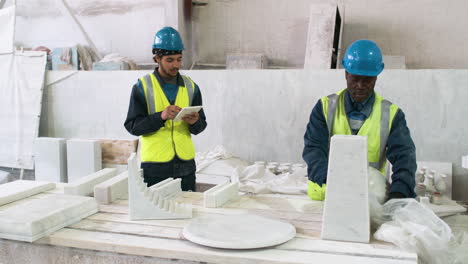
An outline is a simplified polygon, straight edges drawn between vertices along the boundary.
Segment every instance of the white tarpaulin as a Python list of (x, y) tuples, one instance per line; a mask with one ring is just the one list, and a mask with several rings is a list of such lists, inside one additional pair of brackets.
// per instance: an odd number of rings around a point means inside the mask
[(13, 48), (15, 19), (15, 6), (11, 6), (11, 7), (0, 9), (0, 54), (10, 54), (13, 52)]
[[(47, 57), (45, 52), (34, 51), (16, 52), (12, 51), (13, 43), (14, 21), (14, 6), (0, 11), (0, 125), (0, 166), (5, 167), (31, 169), (34, 167), (33, 158), (33, 143), (38, 134), (41, 107), (42, 95)], [(10, 47), (9, 53), (1, 54)]]

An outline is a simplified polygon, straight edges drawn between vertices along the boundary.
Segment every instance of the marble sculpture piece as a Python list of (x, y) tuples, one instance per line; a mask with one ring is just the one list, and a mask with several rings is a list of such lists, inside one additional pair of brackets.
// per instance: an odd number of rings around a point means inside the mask
[(137, 158), (135, 153), (133, 153), (128, 160), (128, 185), (129, 207), (130, 220), (157, 219), (175, 219), (192, 218), (192, 205), (175, 202), (174, 199), (182, 193), (181, 186), (181, 180), (169, 178), (148, 188), (146, 184), (143, 180), (142, 174), (143, 170), (139, 169)]
[(220, 184), (204, 192), (204, 206), (206, 207), (213, 208), (220, 207), (229, 201), (238, 198), (239, 184), (238, 182), (231, 183), (227, 182), (226, 183)]
[(36, 194), (54, 189), (56, 187), (55, 183), (44, 182), (23, 180), (19, 180), (11, 182), (0, 185), (0, 206), (31, 196)]
[(110, 204), (114, 201), (118, 199), (128, 199), (128, 171), (125, 171), (114, 177), (95, 186), (94, 187), (94, 196), (98, 204)]
[(232, 214), (230, 215), (222, 215), (199, 218), (192, 220), (183, 230), (183, 236), (190, 241), (194, 243), (216, 248), (235, 249), (250, 249), (274, 246), (288, 241), (294, 237), (296, 233), (295, 227), (291, 224), (260, 216), (248, 214)]
[(336, 135), (331, 138), (328, 169), (327, 179), (326, 194), (324, 203), (322, 233), (322, 239), (342, 241), (369, 243), (370, 237), (370, 217), (368, 199), (368, 170), (367, 147), (367, 137), (363, 136), (340, 135)]
[(70, 183), (64, 186), (64, 193), (72, 195), (91, 196), (93, 195), (95, 186), (105, 181), (110, 179), (116, 175), (116, 168), (106, 168), (81, 178), (72, 183)]
[(57, 230), (74, 223), (99, 211), (97, 205), (93, 198), (60, 194), (43, 193), (21, 200), (6, 205), (0, 206), (0, 238), (32, 242)]

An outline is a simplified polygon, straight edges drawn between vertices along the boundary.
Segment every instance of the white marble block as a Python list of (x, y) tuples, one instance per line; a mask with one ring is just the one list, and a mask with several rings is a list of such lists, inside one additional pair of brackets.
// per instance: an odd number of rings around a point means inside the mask
[(231, 183), (225, 182), (227, 183), (220, 184), (204, 192), (204, 206), (206, 207), (213, 208), (220, 207), (229, 201), (238, 198), (239, 184), (238, 182)]
[(466, 169), (468, 169), (468, 155), (464, 156), (462, 158), (462, 167)]
[(73, 224), (90, 215), (98, 212), (97, 204), (92, 197), (84, 197), (59, 194), (44, 193), (6, 205), (0, 207), (0, 238), (10, 239), (31, 242), (36, 240), (68, 225)]
[(72, 139), (67, 141), (67, 158), (68, 180), (69, 183), (72, 183), (78, 179), (100, 170), (102, 169), (102, 155), (100, 142), (97, 140), (92, 140)]
[(98, 204), (110, 204), (114, 201), (118, 199), (128, 199), (128, 171), (123, 172), (119, 174), (119, 175), (99, 184), (94, 187), (94, 196)]
[(107, 168), (86, 176), (64, 186), (64, 192), (65, 194), (85, 196), (92, 196), (94, 192), (94, 187), (99, 184), (108, 180), (116, 175), (116, 168)]
[(0, 185), (0, 206), (6, 204), (37, 194), (43, 192), (54, 189), (56, 187), (54, 183), (33, 181), (21, 180), (11, 182)]
[(368, 198), (368, 171), (367, 148), (367, 137), (363, 136), (340, 135), (336, 135), (331, 138), (329, 158), (326, 191), (323, 214), (322, 234), (322, 239), (368, 243), (370, 239), (370, 220)]
[(181, 186), (181, 179), (177, 179), (175, 180), (171, 178), (165, 180), (148, 188), (146, 183), (143, 181), (142, 172), (138, 165), (138, 161), (134, 152), (128, 160), (128, 185), (129, 207), (130, 220), (157, 219), (173, 219), (192, 218), (192, 208), (190, 204), (186, 204), (175, 202), (174, 199), (182, 193)]
[(263, 69), (267, 68), (267, 59), (265, 55), (260, 53), (229, 53), (228, 55), (227, 53), (226, 64), (226, 69)]
[(35, 179), (39, 181), (60, 182), (67, 182), (67, 174), (66, 143), (65, 139), (61, 138), (52, 138), (42, 137), (40, 138), (36, 138), (34, 144), (35, 175)]
[(3, 184), (9, 182), (10, 174), (9, 172), (1, 171), (0, 169), (0, 184)]

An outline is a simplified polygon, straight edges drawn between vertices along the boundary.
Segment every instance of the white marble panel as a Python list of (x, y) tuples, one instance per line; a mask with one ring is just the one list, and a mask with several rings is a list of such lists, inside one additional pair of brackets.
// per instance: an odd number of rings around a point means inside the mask
[(342, 241), (359, 242), (369, 243), (370, 237), (370, 221), (368, 197), (368, 170), (367, 147), (367, 137), (361, 136), (336, 135), (331, 138), (327, 180), (326, 193), (323, 213), (322, 234), (321, 232), (322, 239)]
[(39, 138), (36, 138), (34, 144), (34, 152), (35, 170), (34, 172), (35, 180), (41, 181), (58, 182), (67, 182), (67, 171), (66, 148), (66, 144), (65, 139), (61, 138), (50, 138), (43, 137)]
[(94, 187), (99, 184), (115, 176), (116, 174), (116, 168), (106, 168), (81, 178), (75, 181), (64, 186), (64, 192), (65, 194), (85, 196), (92, 196), (94, 192)]
[(36, 194), (54, 189), (55, 189), (55, 183), (32, 181), (18, 180), (0, 185), (0, 205), (4, 205)]
[(114, 177), (95, 186), (94, 189), (94, 196), (96, 200), (99, 204), (109, 204), (118, 199), (128, 199), (128, 170)]
[(102, 166), (102, 154), (100, 142), (97, 140), (71, 139), (67, 141), (67, 158), (68, 180), (69, 183), (73, 183), (79, 179), (97, 171), (101, 170)]
[(0, 238), (32, 242), (55, 231), (68, 225), (73, 224), (86, 217), (98, 211), (97, 204), (93, 198), (58, 194), (41, 194), (0, 207)]

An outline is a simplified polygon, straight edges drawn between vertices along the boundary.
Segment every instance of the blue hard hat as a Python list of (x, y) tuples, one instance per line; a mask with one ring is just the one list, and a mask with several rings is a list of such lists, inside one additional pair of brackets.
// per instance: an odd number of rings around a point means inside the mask
[(349, 47), (346, 52), (342, 61), (343, 66), (347, 72), (356, 75), (372, 76), (376, 76), (380, 74), (384, 69), (384, 65), (381, 51), (375, 42), (365, 39), (354, 41)]
[(180, 51), (184, 50), (184, 48), (182, 40), (178, 31), (171, 27), (164, 27), (155, 34), (153, 45), (153, 49), (161, 49), (175, 51)]

